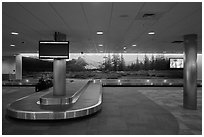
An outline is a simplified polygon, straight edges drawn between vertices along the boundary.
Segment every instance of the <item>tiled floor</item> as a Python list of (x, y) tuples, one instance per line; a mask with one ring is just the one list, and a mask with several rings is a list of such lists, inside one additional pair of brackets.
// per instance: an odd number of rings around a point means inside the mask
[[(183, 110), (182, 107), (171, 107), (172, 103), (171, 101), (165, 102), (167, 96), (163, 96), (163, 91), (169, 91), (169, 95), (172, 96), (179, 91), (180, 91), (180, 88), (154, 88), (150, 88), (145, 92), (145, 88), (133, 87), (107, 87), (103, 89), (103, 101), (102, 110), (95, 114), (87, 117), (76, 119), (67, 120), (49, 121), (29, 121), (13, 119), (5, 116), (5, 109), (7, 104), (14, 100), (27, 95), (34, 93), (34, 89), (20, 88), (3, 88), (3, 117), (2, 115), (3, 125), (2, 129), (4, 134), (70, 134), (89, 134), (87, 135), (96, 134), (112, 134), (116, 135), (139, 134), (168, 134), (166, 135), (173, 134), (200, 134), (200, 127), (202, 123), (200, 122), (201, 114), (200, 116), (201, 111), (195, 111)], [(176, 112), (180, 112), (181, 109), (183, 113), (178, 113), (178, 117), (188, 117), (184, 115), (190, 116), (183, 124), (177, 119)], [(162, 103), (162, 99), (164, 103), (157, 105), (158, 101), (153, 101), (156, 97), (161, 99), (160, 100)], [(163, 104), (170, 104), (169, 110)], [(174, 109), (175, 114), (168, 112), (171, 111), (172, 113)], [(191, 124), (194, 119), (197, 121)], [(187, 129), (197, 129), (190, 131)], [(189, 126), (186, 121), (189, 121)], [(154, 97), (154, 93), (156, 94)], [(144, 94), (147, 93), (148, 95)]]

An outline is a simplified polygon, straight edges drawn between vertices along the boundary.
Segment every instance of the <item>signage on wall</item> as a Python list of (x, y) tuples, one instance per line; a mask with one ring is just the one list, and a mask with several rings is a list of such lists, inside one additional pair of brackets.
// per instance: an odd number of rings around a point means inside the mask
[(171, 58), (169, 59), (170, 65), (170, 69), (182, 69), (184, 66), (184, 62), (183, 58)]

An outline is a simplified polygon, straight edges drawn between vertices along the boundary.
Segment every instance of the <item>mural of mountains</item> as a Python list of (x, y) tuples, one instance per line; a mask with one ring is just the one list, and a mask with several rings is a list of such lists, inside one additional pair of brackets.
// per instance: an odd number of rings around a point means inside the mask
[(79, 62), (82, 60), (85, 62), (86, 62), (87, 65), (84, 67), (87, 69), (95, 69), (99, 68), (99, 67), (103, 62), (98, 61), (94, 60), (89, 57), (85, 56), (80, 57), (78, 58)]

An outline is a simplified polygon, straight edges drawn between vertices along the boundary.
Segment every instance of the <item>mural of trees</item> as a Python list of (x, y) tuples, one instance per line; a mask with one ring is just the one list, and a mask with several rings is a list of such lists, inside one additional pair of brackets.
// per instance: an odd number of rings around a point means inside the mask
[(168, 70), (169, 68), (169, 59), (164, 57), (164, 55), (160, 55), (155, 57), (153, 54), (150, 59), (149, 57), (148, 59), (147, 55), (145, 55), (143, 61), (144, 59), (143, 63), (142, 61), (140, 62), (137, 56), (136, 63), (132, 63), (130, 66), (126, 66), (128, 67), (130, 71), (146, 70)]
[(105, 55), (104, 60), (104, 61), (102, 65), (100, 66), (99, 67), (100, 70), (111, 71), (112, 69), (112, 63), (110, 55), (110, 53), (107, 58)]
[(118, 71), (119, 66), (120, 62), (120, 60), (119, 55), (115, 54), (114, 53), (112, 59), (113, 69), (114, 71)]
[(100, 70), (111, 71), (124, 71), (126, 68), (124, 59), (122, 53), (121, 55), (115, 54), (112, 55), (112, 59), (110, 55), (110, 54), (106, 57), (104, 57), (104, 61), (102, 65), (100, 66)]
[[(108, 54), (107, 56), (103, 57), (104, 61), (103, 62), (99, 67), (98, 70), (107, 71), (130, 71), (149, 70), (168, 70), (169, 68), (169, 60), (167, 57), (166, 59), (164, 55), (153, 55), (153, 53), (151, 57), (149, 57), (145, 54), (143, 58), (138, 58), (138, 55), (135, 59), (133, 58), (136, 61), (134, 61), (128, 65), (126, 65), (125, 58), (124, 60), (123, 54), (114, 54), (112, 55)], [(42, 72), (47, 71), (52, 72), (53, 70), (53, 62), (40, 60), (36, 59), (28, 58), (23, 57), (23, 71), (26, 72), (35, 72), (33, 71)], [(76, 58), (78, 59), (73, 59), (66, 62), (66, 68), (67, 72), (72, 71), (78, 71), (93, 70), (91, 69), (87, 69), (87, 67), (85, 66), (90, 65), (86, 62), (86, 58), (80, 57)]]
[(126, 69), (125, 66), (125, 62), (123, 56), (123, 54), (121, 54), (119, 63), (118, 68), (119, 71), (124, 71)]
[(168, 70), (169, 68), (169, 59), (164, 57), (164, 55), (160, 55), (154, 56), (152, 53), (152, 56), (150, 58), (145, 54), (143, 59), (141, 60), (139, 60), (138, 55), (135, 62), (131, 63), (131, 64), (126, 66), (125, 63), (126, 65), (124, 58), (123, 59), (123, 54), (113, 54), (112, 57), (109, 55), (106, 57), (104, 57), (105, 61), (104, 62), (100, 68), (100, 70), (111, 71), (131, 71), (148, 70)]

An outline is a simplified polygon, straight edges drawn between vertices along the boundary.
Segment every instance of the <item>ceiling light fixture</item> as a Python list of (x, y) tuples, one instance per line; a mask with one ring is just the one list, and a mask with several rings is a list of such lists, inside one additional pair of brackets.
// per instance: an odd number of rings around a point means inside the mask
[(18, 35), (20, 33), (15, 32), (11, 32), (12, 35)]
[(103, 35), (103, 31), (97, 31), (97, 35)]
[(136, 44), (133, 44), (135, 45), (133, 45), (131, 46), (136, 47)]
[(126, 48), (127, 47), (122, 48), (125, 50)]
[(155, 32), (153, 31), (151, 31), (147, 34), (151, 35), (155, 35)]
[(101, 47), (104, 45), (100, 44), (98, 45)]
[(16, 45), (12, 44), (9, 46), (13, 47)]

